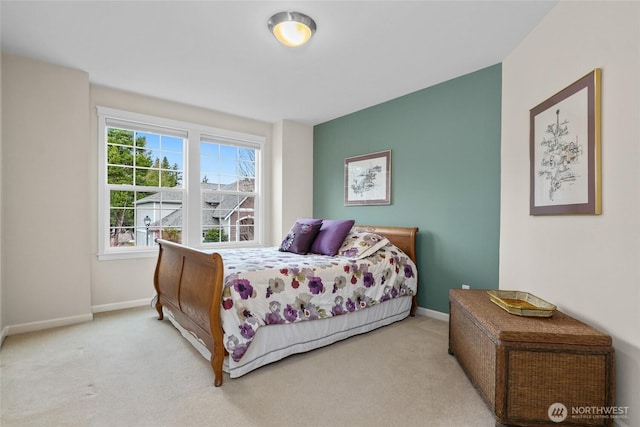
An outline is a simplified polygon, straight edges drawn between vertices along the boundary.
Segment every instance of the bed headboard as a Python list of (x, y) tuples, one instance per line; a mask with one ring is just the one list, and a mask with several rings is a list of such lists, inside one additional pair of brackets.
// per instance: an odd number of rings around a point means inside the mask
[(375, 226), (355, 225), (355, 229), (382, 235), (382, 236), (386, 237), (395, 245), (408, 255), (414, 263), (417, 263), (416, 254), (416, 236), (419, 230), (419, 227), (405, 227), (383, 226)]

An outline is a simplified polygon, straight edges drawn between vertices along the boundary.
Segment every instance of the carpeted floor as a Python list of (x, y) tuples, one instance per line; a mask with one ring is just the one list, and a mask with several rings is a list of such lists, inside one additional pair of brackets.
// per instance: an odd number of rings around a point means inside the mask
[(0, 351), (0, 392), (1, 414), (0, 423), (3, 427), (28, 426), (285, 426), (494, 426), (494, 418), (464, 374), (455, 359), (447, 353), (448, 323), (425, 317), (416, 317), (307, 353), (290, 357), (233, 380), (225, 376), (223, 387), (215, 388), (209, 363), (187, 343), (168, 321), (157, 321), (155, 310), (146, 308), (95, 314), (93, 322), (7, 337)]

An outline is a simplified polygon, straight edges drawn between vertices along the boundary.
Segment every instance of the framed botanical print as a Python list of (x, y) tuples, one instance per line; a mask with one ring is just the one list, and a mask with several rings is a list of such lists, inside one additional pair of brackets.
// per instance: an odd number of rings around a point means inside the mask
[(346, 206), (361, 205), (389, 205), (391, 200), (390, 188), (391, 180), (391, 151), (389, 150), (369, 154), (351, 157), (345, 159), (345, 190), (344, 194)]
[(601, 87), (601, 69), (596, 69), (591, 72), (530, 110), (530, 215), (578, 214), (601, 214), (601, 146), (600, 133), (601, 113), (600, 109)]

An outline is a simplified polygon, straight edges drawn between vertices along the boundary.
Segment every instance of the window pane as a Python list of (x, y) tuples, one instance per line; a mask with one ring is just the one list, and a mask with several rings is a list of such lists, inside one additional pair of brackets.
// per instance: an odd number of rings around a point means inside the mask
[(254, 161), (255, 159), (255, 151), (254, 149), (244, 148), (240, 147), (238, 151), (239, 159), (242, 160), (247, 160)]
[(144, 230), (144, 243), (139, 243), (139, 245), (155, 245), (155, 239), (161, 238), (177, 242), (182, 242), (182, 193), (178, 192), (164, 191), (159, 192), (138, 192), (137, 213), (139, 230)]
[(251, 241), (255, 240), (254, 233), (254, 220), (253, 216), (242, 219), (239, 222), (238, 228), (239, 236), (239, 241)]
[(255, 177), (255, 149), (239, 148), (238, 175), (244, 177)]
[(220, 184), (220, 188), (221, 190), (230, 191), (234, 191), (234, 192), (238, 190), (238, 183), (235, 176), (223, 175), (219, 177), (221, 182)]
[(161, 218), (160, 225), (163, 227), (181, 227), (183, 223), (182, 212), (183, 212), (181, 208), (176, 209), (162, 209), (160, 212)]
[[(143, 169), (135, 168), (135, 185), (152, 185), (157, 186), (157, 171), (147, 169)], [(153, 183), (154, 179), (155, 174), (155, 183)]]
[(211, 190), (219, 188), (218, 184), (211, 181), (210, 176), (209, 174), (205, 173), (201, 173), (200, 176), (200, 183), (202, 184), (203, 188), (207, 188)]
[(238, 175), (241, 177), (254, 177), (255, 175), (255, 164), (252, 162), (245, 162), (241, 161), (239, 162), (238, 163)]
[(144, 151), (148, 157), (148, 162), (137, 164), (140, 166), (154, 167), (157, 168), (159, 167), (159, 160), (161, 157), (161, 150), (158, 148), (154, 149), (145, 149), (145, 151)]
[(239, 180), (238, 187), (239, 191), (244, 192), (251, 192), (251, 193), (255, 192), (255, 179), (244, 179), (240, 181)]
[(108, 145), (108, 164), (133, 166), (133, 157), (134, 148), (130, 147), (119, 145)]
[(217, 193), (207, 192), (203, 191), (202, 196), (202, 200), (201, 204), (202, 208), (202, 224), (204, 229), (207, 229), (211, 227), (220, 225), (220, 204), (223, 199), (223, 196)]
[(112, 190), (110, 193), (110, 207), (114, 208), (133, 207), (133, 203), (135, 199), (135, 192), (131, 191), (122, 191)]
[(233, 160), (237, 160), (237, 148), (232, 146), (224, 145), (220, 145), (220, 156), (223, 161)]
[(108, 144), (114, 144), (128, 146), (133, 146), (134, 135), (133, 131), (126, 130), (114, 128), (108, 128), (107, 133), (107, 140)]
[(160, 147), (160, 135), (152, 133), (146, 132), (136, 132), (136, 147), (141, 147), (154, 149)]
[(122, 228), (112, 228), (110, 236), (110, 247), (136, 246), (136, 244), (134, 228), (128, 227)]
[(205, 141), (201, 142), (201, 146), (200, 150), (201, 152), (201, 156), (215, 159), (217, 163), (217, 161), (219, 150), (219, 144), (208, 142), (203, 142)]
[(172, 241), (182, 242), (182, 193), (169, 191), (155, 192), (125, 191), (113, 190), (110, 193), (110, 236), (111, 246), (150, 246), (155, 245), (155, 239), (167, 235)]
[(135, 132), (135, 146), (137, 147), (141, 147), (143, 148), (147, 146), (147, 137), (151, 134), (144, 132)]
[(182, 179), (184, 167), (184, 139), (178, 137), (162, 135), (150, 132), (137, 132), (109, 127), (108, 132), (107, 162), (109, 166), (107, 172), (109, 184), (120, 184), (157, 187), (159, 186), (172, 188), (177, 187), (182, 187)]
[(177, 243), (182, 243), (182, 229), (178, 228), (169, 228), (165, 229), (162, 229), (162, 230), (160, 234), (160, 238), (171, 241)]
[(107, 180), (108, 184), (116, 184), (133, 185), (133, 173), (134, 169), (130, 167), (108, 166), (107, 171), (108, 176)]
[(228, 242), (228, 234), (224, 231), (223, 227), (217, 226), (210, 226), (212, 227), (207, 227), (203, 229), (203, 242), (207, 243), (211, 243)]
[(222, 158), (218, 166), (218, 173), (221, 175), (228, 175), (234, 177), (236, 176), (238, 168), (237, 167), (237, 162), (234, 160), (226, 159)]
[(112, 228), (120, 228), (134, 225), (134, 217), (135, 213), (133, 208), (111, 208), (110, 213), (110, 224)]
[[(256, 150), (254, 149), (201, 141), (201, 158), (200, 163), (201, 171), (200, 178), (202, 183), (214, 183), (224, 185), (232, 185), (242, 179), (247, 178), (255, 178), (255, 164)], [(236, 183), (234, 188), (239, 188)]]
[(182, 187), (182, 172), (173, 169), (163, 168), (160, 172), (160, 186), (165, 187), (171, 188), (178, 187)]
[(135, 246), (135, 233), (133, 227), (135, 220), (135, 214), (134, 203), (136, 195), (134, 191), (120, 191), (114, 190), (110, 192), (110, 244), (112, 247), (125, 246)]
[(254, 227), (255, 197), (251, 196), (250, 197), (240, 194), (227, 194), (203, 191), (202, 198), (202, 225), (203, 242), (224, 241), (234, 242), (237, 241), (250, 241), (254, 240)]
[(162, 149), (167, 152), (182, 153), (183, 149), (183, 139), (171, 136), (162, 136)]

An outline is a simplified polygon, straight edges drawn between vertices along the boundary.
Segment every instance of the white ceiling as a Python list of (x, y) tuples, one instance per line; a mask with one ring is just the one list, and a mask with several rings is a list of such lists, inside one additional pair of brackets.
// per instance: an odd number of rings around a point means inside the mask
[[(122, 1), (2, 1), (0, 5), (2, 51), (86, 71), (92, 83), (152, 96), (268, 122), (284, 119), (315, 125), (501, 62), (558, 1), (288, 1)], [(267, 30), (267, 21), (275, 12), (296, 10), (311, 16), (317, 23), (317, 33), (307, 45), (297, 48), (282, 47)]]

